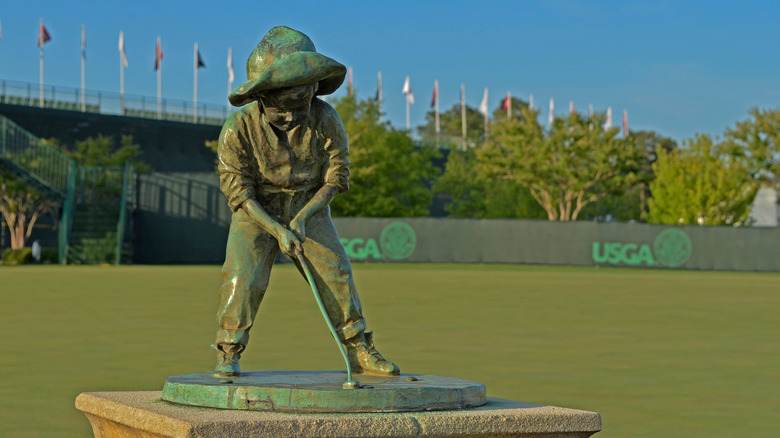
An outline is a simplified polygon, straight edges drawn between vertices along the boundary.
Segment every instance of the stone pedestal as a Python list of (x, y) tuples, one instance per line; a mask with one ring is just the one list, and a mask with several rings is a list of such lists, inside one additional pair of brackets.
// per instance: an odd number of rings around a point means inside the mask
[(398, 413), (316, 414), (302, 414), (225, 410), (177, 405), (162, 400), (160, 391), (110, 392), (82, 393), (76, 398), (76, 408), (84, 412), (91, 423), (96, 438), (113, 437), (286, 437), (524, 437), (544, 438), (565, 437), (588, 437), (601, 430), (601, 419), (599, 413), (491, 398), (483, 406), (464, 410)]

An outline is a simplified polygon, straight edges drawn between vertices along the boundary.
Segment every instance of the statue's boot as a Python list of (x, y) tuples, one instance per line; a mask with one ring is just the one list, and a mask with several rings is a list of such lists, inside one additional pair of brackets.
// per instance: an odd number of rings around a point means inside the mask
[(344, 344), (346, 348), (352, 372), (383, 375), (399, 375), (400, 371), (399, 367), (387, 360), (378, 352), (373, 343), (372, 332), (362, 332), (357, 335), (345, 341)]
[(215, 346), (217, 353), (217, 363), (214, 375), (216, 377), (232, 377), (236, 376), (240, 373), (239, 360), (245, 346), (240, 344), (220, 343)]

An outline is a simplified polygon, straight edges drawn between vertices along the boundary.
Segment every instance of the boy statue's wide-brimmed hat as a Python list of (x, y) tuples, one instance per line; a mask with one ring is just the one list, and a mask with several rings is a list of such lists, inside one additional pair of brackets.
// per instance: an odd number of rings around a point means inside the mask
[(309, 37), (299, 31), (283, 26), (279, 26), (271, 29), (261, 40), (250, 56), (247, 62), (247, 73), (248, 81), (235, 89), (229, 96), (230, 103), (235, 106), (242, 106), (254, 100), (256, 94), (269, 90), (319, 83), (316, 95), (327, 95), (337, 90), (343, 82), (347, 71), (346, 67), (332, 59), (316, 52), (315, 46)]

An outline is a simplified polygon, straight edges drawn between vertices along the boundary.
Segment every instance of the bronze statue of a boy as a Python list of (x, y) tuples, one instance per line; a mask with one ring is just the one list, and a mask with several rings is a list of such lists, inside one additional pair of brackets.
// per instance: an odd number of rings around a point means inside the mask
[(313, 42), (303, 33), (281, 26), (272, 29), (265, 35), (247, 61), (248, 81), (233, 91), (228, 98), (233, 105), (242, 107), (226, 121), (219, 139), (219, 168), (221, 187), (233, 212), (219, 297), (216, 376), (235, 376), (240, 372), (238, 361), (247, 343), (250, 329), (267, 287), (271, 268), (279, 249), (298, 263), (295, 254), (302, 252), (311, 270), (330, 319), (347, 351), (351, 368), (355, 373), (399, 374), (399, 368), (382, 357), (373, 345), (371, 332), (367, 332), (359, 298), (352, 276), (351, 265), (331, 220), (329, 204), (336, 195), (347, 190), (349, 183), (349, 166), (347, 136), (338, 112), (316, 96), (332, 94), (343, 82), (347, 69), (341, 64), (316, 52)]

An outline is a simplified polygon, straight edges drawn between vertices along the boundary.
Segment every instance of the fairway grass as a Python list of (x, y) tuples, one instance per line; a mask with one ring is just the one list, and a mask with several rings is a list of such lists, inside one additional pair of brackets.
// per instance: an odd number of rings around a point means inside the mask
[[(382, 354), (399, 365), (404, 372), (450, 376), (485, 382), (489, 396), (596, 411), (602, 415), (603, 431), (597, 437), (689, 437), (778, 436), (780, 405), (780, 274), (494, 265), (354, 264), (354, 272), (369, 327)], [(0, 437), (91, 437), (88, 420), (73, 407), (75, 396), (84, 391), (160, 390), (167, 375), (207, 371), (213, 367), (216, 297), (221, 278), (219, 266), (134, 266), (112, 267), (74, 266), (0, 267), (0, 328), (6, 337), (0, 358)], [(276, 266), (242, 362), (242, 369), (343, 369), (343, 362), (305, 282), (291, 265)]]

